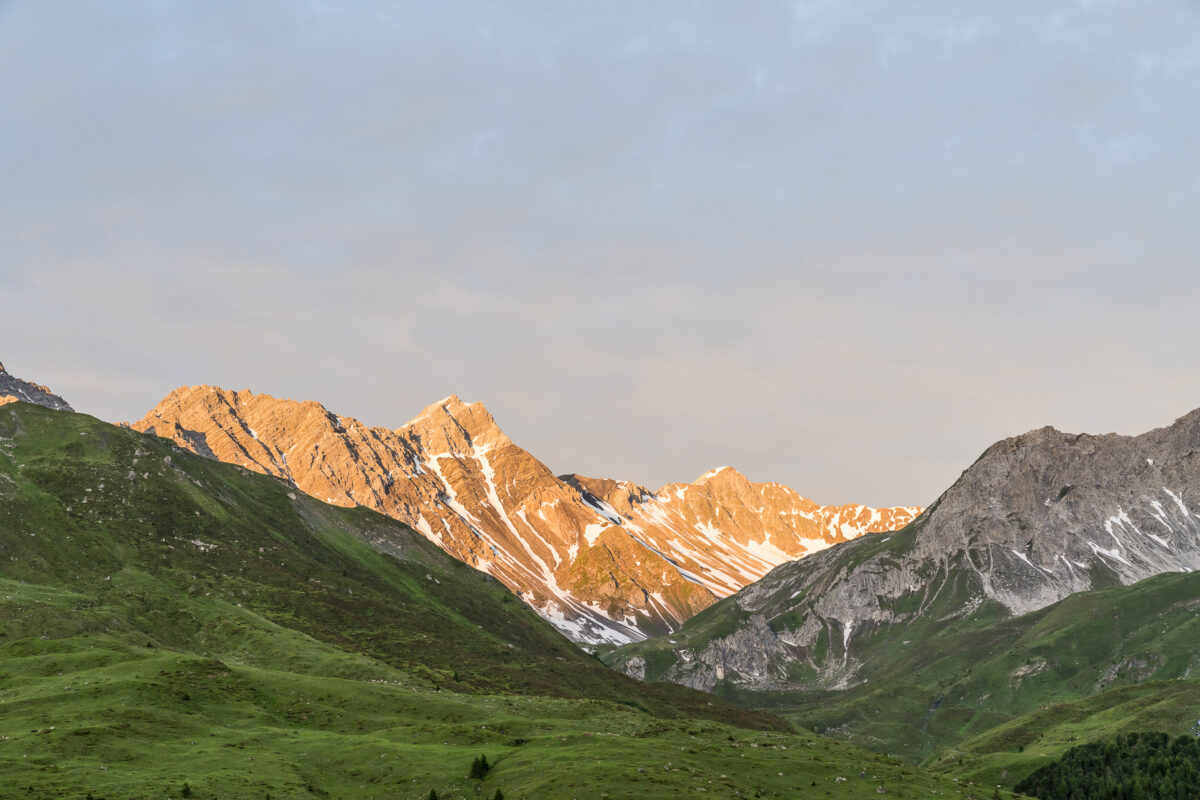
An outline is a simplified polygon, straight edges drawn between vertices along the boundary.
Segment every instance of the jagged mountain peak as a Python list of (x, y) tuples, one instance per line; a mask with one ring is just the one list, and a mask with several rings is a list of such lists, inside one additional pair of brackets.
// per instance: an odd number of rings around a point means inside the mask
[(1090, 454), (1098, 448), (1122, 442), (1163, 442), (1173, 439), (1200, 437), (1200, 407), (1179, 417), (1170, 424), (1133, 435), (1110, 432), (1103, 433), (1069, 432), (1050, 425), (1039, 427), (1020, 434), (999, 440), (987, 448), (965, 474), (977, 465), (990, 459), (1009, 457), (1013, 454), (1026, 453), (1034, 451), (1071, 452), (1078, 454)]
[(1197, 408), (1180, 417), (1171, 425), (1166, 429), (1180, 429), (1185, 428), (1194, 430), (1200, 428), (1200, 408)]
[(2, 363), (0, 363), (0, 405), (15, 402), (28, 402), (57, 410), (70, 411), (74, 410), (62, 397), (53, 393), (48, 387), (18, 378), (7, 371)]
[(660, 497), (686, 502), (704, 502), (733, 507), (778, 507), (780, 503), (786, 503), (792, 511), (802, 508), (806, 511), (817, 512), (821, 506), (787, 487), (774, 482), (756, 483), (732, 466), (721, 466), (707, 472), (688, 484), (670, 484), (659, 489), (657, 493)]
[(858, 641), (905, 640), (909, 626), (939, 624), (973, 615), (1016, 616), (1042, 609), (1073, 594), (1117, 584), (1130, 585), (1162, 573), (1200, 571), (1200, 411), (1193, 411), (1170, 425), (1135, 436), (1071, 434), (1047, 426), (992, 444), (914, 524), (895, 534), (862, 538), (773, 570), (764, 579), (741, 590), (727, 607), (740, 616), (729, 637), (705, 642), (704, 647), (670, 669), (671, 679), (707, 688), (735, 670), (740, 684), (771, 688), (791, 686), (791, 665), (802, 662), (814, 669), (812, 684), (834, 689), (854, 683), (861, 663), (856, 656)]
[(731, 466), (726, 465), (717, 467), (703, 474), (693, 481), (692, 485), (698, 486), (713, 485), (749, 485), (750, 481), (746, 476)]
[(481, 401), (466, 403), (456, 395), (450, 395), (422, 410), (414, 419), (397, 429), (397, 434), (412, 433), (421, 437), (426, 447), (443, 448), (445, 452), (456, 452), (481, 446), (492, 447), (511, 444), (511, 440), (505, 435), (494, 418)]
[(151, 413), (167, 407), (199, 407), (213, 409), (222, 407), (236, 410), (240, 410), (253, 406), (284, 404), (292, 407), (309, 409), (334, 416), (322, 405), (314, 401), (298, 401), (277, 397), (264, 393), (257, 393), (249, 389), (235, 390), (207, 384), (181, 385), (168, 394)]
[(435, 417), (447, 415), (452, 417), (463, 412), (476, 402), (471, 404), (465, 403), (457, 394), (452, 394), (428, 405), (406, 425), (411, 425), (427, 417)]
[(281, 400), (267, 395), (202, 386), (177, 388), (133, 428), (166, 436), (189, 450), (284, 479), (321, 500), (343, 506), (363, 505), (404, 521), (455, 556), (501, 580), (567, 634), (584, 641), (624, 641), (674, 629), (692, 615), (782, 563), (868, 531), (896, 528), (911, 519), (912, 509), (873, 509), (851, 521), (838, 509), (824, 509), (777, 484), (752, 484), (734, 469), (721, 470), (701, 484), (673, 484), (653, 493), (635, 483), (568, 475), (558, 478), (532, 455), (509, 440), (482, 402), (465, 403), (454, 394), (428, 406), (408, 424), (395, 429), (369, 428), (352, 419), (337, 416), (318, 403)]

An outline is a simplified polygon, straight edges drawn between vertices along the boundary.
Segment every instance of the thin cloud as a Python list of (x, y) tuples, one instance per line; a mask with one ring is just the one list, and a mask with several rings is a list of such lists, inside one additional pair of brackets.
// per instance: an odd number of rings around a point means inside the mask
[(1189, 345), (1198, 339), (1200, 233), (1191, 218), (1200, 202), (1200, 17), (1195, 3), (809, 3), (737, 7), (716, 3), (662, 5), (267, 3), (225, 8), (196, 4), (14, 2), (0, 5), (0, 310), (9, 369), (52, 385), (78, 408), (112, 420), (135, 418), (178, 383), (211, 382), (319, 401), (371, 424), (397, 426), (448, 392), (486, 402), (508, 432), (557, 470), (614, 476), (657, 486), (731, 462), (755, 479), (782, 481), (823, 502), (927, 503), (995, 438), (1047, 423), (1070, 429), (1142, 431), (1200, 405), (1200, 379), (1188, 371)]

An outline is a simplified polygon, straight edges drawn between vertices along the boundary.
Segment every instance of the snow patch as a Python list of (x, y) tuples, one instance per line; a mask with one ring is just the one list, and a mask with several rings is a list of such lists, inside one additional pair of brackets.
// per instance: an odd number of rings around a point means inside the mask
[(1087, 544), (1096, 554), (1108, 557), (1120, 562), (1128, 566), (1132, 566), (1129, 561), (1124, 558), (1116, 549), (1109, 550), (1102, 548), (1088, 540)]
[(724, 471), (732, 468), (726, 464), (725, 466), (721, 466), (707, 472), (701, 476), (696, 482), (700, 482), (712, 479)]
[[(1171, 524), (1164, 508), (1159, 501), (1151, 501), (1152, 510), (1151, 515), (1161, 524), (1166, 528), (1169, 533), (1174, 533), (1174, 529)], [(1160, 544), (1169, 549), (1170, 546), (1168, 542), (1153, 534), (1146, 534)]]
[(1023, 553), (1014, 549), (1009, 550), (1018, 558), (1032, 568), (1040, 571), (1038, 572), (1047, 572), (1042, 568), (1033, 564), (1029, 558)]
[(432, 540), (435, 538), (430, 525), (423, 515), (420, 515), (414, 525), (414, 527), (428, 539)]
[(1177, 505), (1185, 516), (1191, 516), (1191, 513), (1183, 502), (1181, 496), (1174, 493), (1171, 490), (1164, 487), (1164, 492), (1166, 492)]
[[(747, 552), (764, 562), (771, 568), (795, 559), (801, 556), (792, 556), (772, 543), (770, 534), (766, 534), (762, 542), (749, 542), (744, 547)], [(815, 539), (802, 540), (805, 548), (804, 556), (824, 549), (830, 545), (823, 540)]]
[(580, 494), (586, 504), (614, 525), (622, 525), (623, 521), (622, 517), (606, 502), (589, 494)]
[(466, 522), (473, 526), (480, 521), (457, 500), (457, 494), (440, 469), (439, 459), (443, 457), (453, 457), (448, 455), (435, 455), (430, 457), (427, 463), (431, 471), (441, 482), (445, 490), (445, 504)]
[(1149, 538), (1165, 548), (1170, 549), (1168, 542), (1156, 535), (1143, 532), (1132, 521), (1128, 514), (1124, 510), (1119, 508), (1117, 515), (1109, 518), (1105, 523), (1105, 528), (1108, 533), (1113, 536), (1119, 547), (1123, 547), (1114, 530), (1115, 526), (1120, 526), (1121, 530), (1126, 531), (1131, 530), (1139, 535)]
[(487, 453), (491, 450), (490, 446), (481, 448), (473, 447), (473, 456), (480, 465), (486, 484), (488, 502), (498, 514), (501, 520), (514, 536), (521, 540), (521, 535), (514, 526), (498, 494), (495, 483), (495, 471), (487, 457)]
[(607, 529), (609, 526), (602, 524), (591, 524), (585, 527), (584, 535), (589, 548), (593, 546), (600, 533)]

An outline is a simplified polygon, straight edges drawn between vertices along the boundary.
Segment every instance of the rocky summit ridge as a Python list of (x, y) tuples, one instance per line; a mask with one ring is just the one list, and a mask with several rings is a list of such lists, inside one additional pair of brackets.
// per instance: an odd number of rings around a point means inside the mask
[(56, 410), (73, 411), (72, 407), (61, 397), (53, 393), (48, 387), (20, 379), (12, 375), (5, 369), (4, 365), (0, 362), (0, 405), (16, 402), (27, 402), (47, 407)]
[(719, 468), (688, 484), (672, 484), (653, 491), (629, 482), (568, 475), (557, 477), (542, 463), (507, 437), (481, 402), (467, 403), (453, 395), (427, 407), (412, 421), (396, 429), (369, 427), (317, 404), (206, 386), (177, 388), (132, 428), (168, 438), (194, 452), (284, 479), (303, 492), (338, 506), (362, 505), (405, 522), (451, 554), (499, 579), (570, 637), (582, 642), (628, 642), (677, 629), (686, 619), (784, 563), (869, 532), (898, 529), (921, 513), (919, 508), (872, 509), (861, 505), (822, 507), (781, 484), (751, 482), (731, 467)]
[[(1039, 610), (1081, 591), (1136, 583), (1157, 574), (1200, 570), (1200, 413), (1197, 409), (1167, 426), (1137, 436), (1070, 434), (1046, 427), (993, 444), (912, 526), (895, 533), (866, 537), (781, 567), (736, 594), (713, 613), (729, 622), (716, 637), (712, 625), (691, 635), (685, 627), (656, 662), (669, 665), (657, 676), (707, 690), (723, 679), (752, 689), (842, 688), (860, 681), (879, 642), (910, 638), (899, 630), (930, 624), (945, 624), (974, 615), (1015, 616)], [(634, 675), (645, 673), (647, 663), (639, 652), (614, 658)]]

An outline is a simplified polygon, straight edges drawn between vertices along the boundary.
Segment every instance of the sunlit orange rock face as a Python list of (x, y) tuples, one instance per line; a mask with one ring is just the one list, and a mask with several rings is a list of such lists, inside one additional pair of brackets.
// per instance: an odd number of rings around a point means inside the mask
[(505, 435), (481, 403), (465, 404), (454, 395), (432, 405), (401, 429), (369, 428), (352, 419), (337, 416), (319, 404), (202, 386), (177, 388), (133, 428), (163, 436), (192, 451), (287, 480), (306, 493), (338, 506), (362, 505), (405, 522), (455, 556), (502, 581), (571, 638), (587, 642), (624, 642), (671, 630), (696, 613), (781, 564), (865, 532), (901, 528), (920, 512), (915, 508), (872, 509), (859, 506), (822, 507), (779, 484), (754, 484), (729, 467), (712, 471), (691, 484), (671, 484), (654, 493), (630, 483), (568, 475), (559, 477)]

